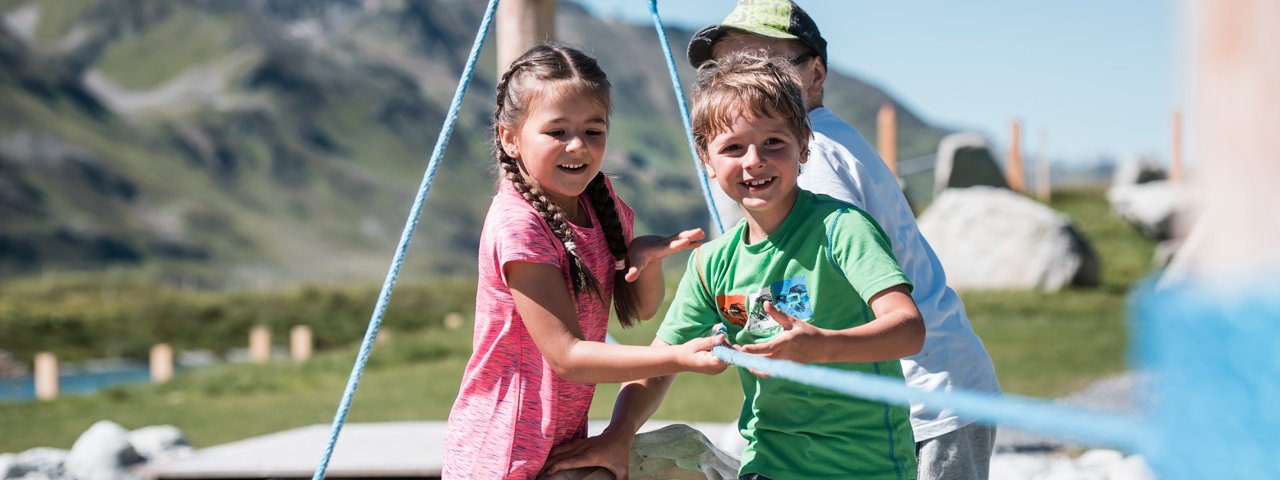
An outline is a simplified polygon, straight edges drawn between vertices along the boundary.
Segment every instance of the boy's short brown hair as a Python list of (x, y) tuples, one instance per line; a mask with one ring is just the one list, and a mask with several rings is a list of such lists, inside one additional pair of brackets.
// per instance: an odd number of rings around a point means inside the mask
[(698, 155), (705, 162), (707, 158), (707, 146), (714, 137), (728, 130), (738, 116), (745, 115), (752, 118), (767, 116), (785, 120), (798, 142), (803, 156), (807, 154), (808, 143), (812, 130), (808, 119), (799, 77), (795, 69), (785, 59), (768, 57), (758, 52), (735, 52), (716, 60), (706, 61), (698, 71), (698, 77), (693, 96), (691, 127)]

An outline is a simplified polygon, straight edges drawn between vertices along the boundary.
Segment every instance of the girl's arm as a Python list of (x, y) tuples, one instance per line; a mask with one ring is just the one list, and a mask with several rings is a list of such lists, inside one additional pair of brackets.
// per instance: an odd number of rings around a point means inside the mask
[(653, 317), (661, 305), (665, 294), (665, 281), (661, 260), (675, 252), (699, 246), (704, 236), (702, 229), (692, 229), (667, 237), (648, 235), (634, 238), (629, 245), (629, 269), (625, 277), (626, 281), (633, 283), (638, 303), (637, 313), (641, 320), (647, 320)]
[(608, 344), (584, 340), (576, 314), (574, 300), (563, 280), (563, 274), (556, 266), (530, 262), (512, 261), (504, 266), (508, 284), (518, 311), (540, 352), (558, 375), (567, 380), (580, 383), (613, 383), (672, 374), (687, 370), (710, 374), (720, 373), (728, 366), (712, 355), (709, 350), (718, 342), (714, 337), (700, 338), (682, 345), (659, 348)]
[[(560, 471), (589, 466), (602, 466), (609, 469), (617, 478), (627, 478), (630, 452), (636, 433), (658, 408), (676, 375), (658, 377), (624, 383), (618, 394), (610, 423), (599, 436), (575, 440), (559, 445), (552, 449), (544, 469), (544, 474), (551, 475)], [(656, 337), (650, 346), (657, 348), (667, 348), (667, 344)]]
[(905, 284), (882, 290), (867, 302), (877, 317), (864, 325), (838, 330), (820, 329), (776, 309), (770, 302), (765, 305), (766, 312), (786, 330), (766, 343), (734, 347), (743, 352), (804, 363), (827, 362), (871, 362), (897, 359), (917, 354), (924, 345), (925, 331), (923, 319)]

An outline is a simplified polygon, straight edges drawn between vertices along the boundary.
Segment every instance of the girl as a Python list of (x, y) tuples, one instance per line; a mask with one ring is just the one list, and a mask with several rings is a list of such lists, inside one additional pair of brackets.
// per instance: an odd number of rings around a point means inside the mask
[(610, 113), (609, 82), (593, 58), (568, 47), (537, 46), (514, 61), (499, 80), (494, 118), (495, 153), (503, 174), (482, 230), (473, 355), (465, 370), (459, 395), (449, 416), (443, 476), (452, 479), (536, 478), (553, 446), (586, 436), (587, 415), (596, 383), (635, 380), (690, 370), (714, 375), (727, 367), (708, 352), (717, 341), (711, 337), (666, 349), (604, 344), (610, 300), (624, 326), (654, 316), (664, 294), (661, 258), (700, 243), (703, 235), (699, 228), (665, 238), (648, 236), (631, 239), (634, 212), (613, 193), (610, 182), (600, 172)]

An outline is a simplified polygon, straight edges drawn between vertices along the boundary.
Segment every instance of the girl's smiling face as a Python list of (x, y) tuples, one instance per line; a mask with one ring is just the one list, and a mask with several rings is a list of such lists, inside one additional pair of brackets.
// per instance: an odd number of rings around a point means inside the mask
[(727, 130), (716, 135), (708, 143), (706, 149), (708, 176), (715, 179), (726, 194), (738, 204), (746, 216), (751, 217), (760, 225), (780, 223), (790, 211), (796, 197), (799, 167), (806, 159), (802, 154), (801, 143), (788, 127), (788, 123), (769, 115), (738, 115)]
[(577, 211), (577, 198), (601, 169), (608, 128), (608, 111), (592, 94), (575, 91), (558, 92), (548, 87), (530, 103), (527, 116), (515, 130), (500, 127), (501, 144), (505, 151), (520, 163), (527, 181), (535, 185), (570, 214)]

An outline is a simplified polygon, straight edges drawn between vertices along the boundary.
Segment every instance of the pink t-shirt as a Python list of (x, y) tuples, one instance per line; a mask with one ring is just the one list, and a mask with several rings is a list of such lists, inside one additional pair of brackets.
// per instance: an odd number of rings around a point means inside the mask
[[(479, 248), (479, 277), (472, 356), (465, 370), (459, 394), (449, 417), (445, 445), (444, 479), (535, 479), (553, 446), (586, 436), (587, 415), (596, 386), (569, 382), (556, 375), (533, 341), (515, 308), (502, 266), (515, 260), (559, 266), (571, 291), (567, 251), (533, 207), (526, 202), (508, 181), (502, 180), (486, 217)], [(591, 227), (572, 225), (577, 252), (602, 286), (603, 303), (587, 290), (575, 300), (577, 315), (585, 340), (603, 342), (607, 331), (614, 276), (614, 260), (587, 196), (582, 194), (579, 206), (589, 215)], [(635, 212), (614, 195), (625, 238), (631, 240)]]

